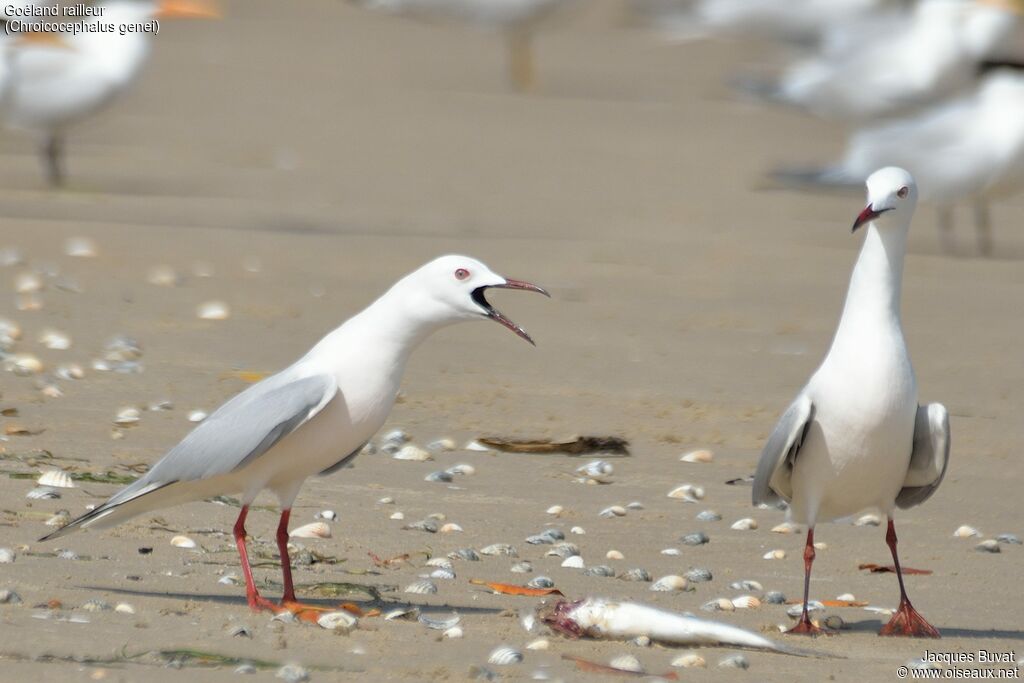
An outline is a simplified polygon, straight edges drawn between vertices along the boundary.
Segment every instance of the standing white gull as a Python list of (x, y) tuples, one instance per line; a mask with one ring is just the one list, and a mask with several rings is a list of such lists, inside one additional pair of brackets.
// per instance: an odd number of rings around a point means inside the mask
[(242, 508), (233, 530), (245, 578), (248, 603), (252, 609), (280, 609), (258, 594), (247, 558), (245, 522), (250, 503), (265, 488), (277, 495), (282, 511), (276, 539), (280, 553), (284, 583), (283, 603), (287, 606), (296, 604), (287, 547), (290, 510), (302, 484), (311, 475), (332, 473), (351, 461), (384, 423), (396, 399), (405, 365), (412, 351), (433, 332), (458, 322), (492, 319), (533, 344), (528, 334), (489, 304), (484, 295), (488, 288), (518, 289), (548, 294), (536, 285), (499, 276), (482, 263), (466, 256), (449, 255), (436, 259), (403, 278), (375, 302), (329, 334), (294, 364), (243, 391), (214, 412), (140, 478), (98, 507), (41, 540), (52, 539), (84, 527), (107, 528), (147, 511), (222, 494), (241, 493)]
[(879, 634), (939, 637), (939, 632), (917, 613), (907, 596), (897, 553), (897, 541), (892, 515), (895, 507), (910, 508), (927, 500), (941, 484), (948, 463), (950, 440), (947, 410), (940, 403), (918, 406), (916, 381), (901, 327), (901, 284), (908, 231), (917, 199), (917, 188), (909, 172), (891, 167), (874, 172), (867, 180), (868, 205), (858, 216), (852, 230), (867, 225), (865, 241), (854, 269), (839, 326), (825, 360), (781, 418), (760, 456), (752, 496), (755, 505), (789, 502), (790, 519), (808, 526), (805, 550), (804, 608), (800, 621), (789, 633), (815, 634), (822, 631), (810, 622), (807, 611), (816, 522), (849, 516), (867, 508), (877, 508), (888, 516), (887, 542), (892, 554), (901, 592), (900, 607)]

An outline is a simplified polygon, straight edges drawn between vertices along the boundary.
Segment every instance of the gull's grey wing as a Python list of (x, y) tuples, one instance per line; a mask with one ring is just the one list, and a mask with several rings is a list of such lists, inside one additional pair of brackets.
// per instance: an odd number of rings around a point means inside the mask
[(934, 403), (918, 407), (915, 423), (912, 455), (903, 487), (896, 498), (896, 503), (899, 508), (906, 509), (919, 505), (929, 498), (937, 489), (941, 483), (948, 467), (951, 443), (948, 412), (942, 404)]
[(790, 500), (792, 496), (791, 475), (795, 460), (814, 415), (814, 404), (808, 396), (801, 394), (789, 407), (778, 421), (761, 454), (755, 476), (752, 497), (754, 505), (776, 505), (782, 500)]

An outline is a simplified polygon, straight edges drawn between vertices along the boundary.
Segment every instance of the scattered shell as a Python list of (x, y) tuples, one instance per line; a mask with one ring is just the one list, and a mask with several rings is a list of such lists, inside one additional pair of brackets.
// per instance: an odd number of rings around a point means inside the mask
[(91, 612), (95, 612), (108, 611), (112, 609), (110, 605), (104, 601), (99, 599), (91, 599), (81, 604), (81, 609)]
[(676, 548), (665, 548), (660, 551), (660, 554), (668, 556), (679, 556), (682, 554), (680, 550)]
[(327, 509), (328, 510), (323, 510), (317, 513), (315, 517), (317, 519), (321, 519), (331, 521), (336, 521), (338, 517), (337, 513), (335, 511)]
[(1001, 549), (999, 543), (994, 539), (987, 539), (975, 546), (975, 550), (981, 552), (996, 553), (1000, 553)]
[(982, 534), (976, 528), (966, 525), (962, 525), (954, 531), (953, 536), (959, 538), (979, 537)]
[(712, 580), (713, 576), (711, 570), (704, 568), (691, 568), (684, 573), (685, 578), (694, 583), (708, 582)]
[(468, 451), (481, 452), (490, 452), (492, 449), (486, 446), (475, 440), (470, 440), (462, 449)]
[(201, 304), (197, 307), (196, 312), (197, 317), (204, 320), (224, 320), (229, 318), (231, 314), (230, 308), (226, 302), (218, 300), (213, 300)]
[(37, 481), (38, 486), (60, 488), (73, 488), (76, 486), (69, 474), (61, 470), (47, 470), (41, 474)]
[(609, 518), (625, 516), (627, 512), (625, 508), (619, 505), (613, 505), (600, 511), (599, 516), (605, 518)]
[(854, 526), (879, 526), (881, 523), (881, 518), (878, 514), (870, 513), (861, 516), (853, 522)]
[(197, 409), (189, 412), (187, 418), (189, 422), (196, 423), (201, 422), (206, 419), (208, 415), (205, 411)]
[(624, 554), (617, 550), (609, 550), (606, 554), (606, 559), (613, 560), (624, 560)]
[(79, 555), (72, 550), (66, 549), (58, 549), (56, 553), (58, 558), (64, 560), (75, 561), (79, 559)]
[(456, 523), (447, 523), (440, 527), (439, 532), (442, 533), (457, 533), (463, 531), (462, 527)]
[(398, 511), (393, 513), (392, 513), (389, 518), (393, 520), (404, 520), (405, 516), (403, 512)]
[(544, 651), (550, 649), (550, 641), (545, 638), (539, 638), (532, 641), (525, 646), (526, 649), (531, 650), (537, 650)]
[(45, 525), (58, 528), (66, 526), (71, 520), (71, 516), (68, 510), (61, 510), (46, 520)]
[(503, 543), (497, 543), (486, 546), (480, 550), (480, 554), (492, 556), (503, 556), (518, 557), (518, 553), (515, 547), (509, 544)]
[(58, 366), (54, 372), (57, 378), (67, 380), (78, 380), (84, 378), (84, 370), (80, 365), (72, 363)]
[[(436, 533), (440, 526), (435, 519), (427, 518), (426, 519), (406, 525), (403, 529), (412, 530), (418, 530), (430, 533)], [(391, 518), (395, 518), (393, 514)]]
[(136, 614), (136, 609), (131, 604), (127, 603), (118, 603), (114, 608), (115, 612), (123, 614)]
[(647, 570), (642, 568), (633, 568), (622, 573), (617, 577), (622, 580), (636, 582), (649, 582), (652, 580), (651, 576)]
[(712, 522), (719, 521), (723, 518), (720, 514), (713, 510), (708, 509), (701, 512), (696, 515), (696, 519), (699, 521)]
[(41, 331), (38, 338), (39, 343), (49, 349), (56, 350), (66, 350), (70, 348), (72, 344), (71, 337), (66, 333), (52, 328), (48, 328)]
[(570, 533), (577, 535), (586, 535), (585, 529), (579, 526), (575, 526), (570, 529)]
[(468, 561), (480, 561), (480, 556), (473, 548), (463, 548), (454, 551), (448, 554), (447, 558), (454, 560), (458, 559)]
[(344, 611), (336, 611), (322, 614), (317, 620), (318, 625), (325, 629), (345, 633), (349, 632), (356, 626), (357, 620), (354, 616)]
[(232, 573), (223, 576), (218, 579), (218, 584), (229, 585), (240, 585), (241, 581), (237, 574)]
[(685, 454), (680, 457), (680, 461), (690, 463), (708, 463), (712, 462), (714, 457), (712, 452), (710, 450), (702, 449), (700, 450), (696, 450)]
[(451, 639), (457, 639), (462, 638), (464, 634), (463, 629), (459, 626), (454, 626), (444, 631), (442, 635), (444, 638)]
[(141, 411), (135, 407), (125, 407), (118, 410), (114, 422), (115, 425), (122, 426), (128, 426), (138, 423), (141, 417)]
[(470, 476), (474, 475), (476, 471), (475, 467), (469, 464), (460, 463), (448, 468), (446, 472), (452, 475), (461, 475)]
[(451, 560), (445, 557), (432, 557), (425, 562), (426, 566), (435, 567), (446, 568), (450, 569), (454, 566)]
[(562, 567), (569, 568), (582, 569), (585, 565), (583, 559), (580, 555), (573, 555), (564, 559), (564, 560), (561, 564)]
[(418, 618), (418, 622), (430, 629), (443, 631), (452, 628), (461, 622), (461, 616), (454, 612), (450, 617), (442, 619), (436, 619), (421, 615)]
[(515, 573), (530, 573), (534, 570), (532, 564), (528, 561), (522, 561), (513, 564), (510, 568), (510, 572)]
[(558, 516), (562, 514), (564, 510), (563, 506), (559, 505), (555, 505), (550, 507), (546, 510), (546, 514)]
[(778, 591), (770, 591), (764, 595), (764, 602), (770, 604), (785, 604), (786, 600), (785, 596), (782, 592)]
[(842, 630), (846, 625), (843, 619), (838, 615), (830, 615), (825, 618), (823, 623), (826, 628), (833, 630)]
[(501, 646), (493, 651), (488, 658), (488, 663), (495, 665), (511, 665), (521, 663), (525, 656), (519, 651), (507, 646)]
[(289, 537), (296, 538), (331, 538), (331, 530), (329, 525), (323, 521), (318, 521), (301, 526), (294, 529), (289, 533)]
[(595, 565), (585, 569), (584, 575), (588, 576), (607, 577), (611, 577), (615, 576), (615, 570), (611, 567), (607, 565)]
[(0, 589), (0, 604), (20, 604), (22, 601), (21, 597), (14, 591), (9, 589)]
[(0, 564), (10, 564), (14, 562), (16, 558), (16, 555), (13, 549), (7, 548), (0, 548)]
[(413, 607), (407, 607), (403, 608), (397, 608), (389, 611), (383, 615), (383, 618), (388, 621), (401, 619), (406, 620), (417, 620), (420, 614), (420, 609)]
[(172, 287), (179, 285), (182, 281), (181, 276), (176, 272), (174, 268), (168, 265), (158, 265), (150, 268), (147, 272), (146, 278), (147, 282), (155, 286)]
[(671, 498), (681, 499), (685, 502), (694, 503), (704, 499), (705, 495), (705, 491), (703, 487), (691, 484), (685, 484), (675, 488), (666, 495)]
[(66, 255), (73, 257), (89, 258), (97, 256), (98, 252), (98, 248), (93, 240), (87, 237), (71, 237), (66, 240), (64, 244), (64, 250)]
[(838, 595), (835, 599), (839, 601), (854, 602), (856, 601), (856, 597), (851, 593), (843, 593), (845, 594)]
[(194, 549), (197, 547), (197, 543), (192, 539), (183, 535), (177, 535), (170, 540), (170, 544), (175, 547), (187, 549)]
[(536, 615), (530, 612), (526, 612), (520, 619), (520, 623), (524, 630), (529, 633), (532, 633), (537, 625), (537, 620)]
[(294, 623), (298, 620), (295, 614), (286, 609), (282, 609), (274, 614), (270, 621), (274, 622), (289, 623)]
[(692, 652), (688, 652), (680, 655), (671, 662), (671, 665), (675, 667), (686, 668), (705, 668), (707, 664), (706, 660), (699, 654)]
[(772, 528), (771, 531), (775, 533), (786, 534), (791, 534), (795, 533), (799, 531), (799, 527), (792, 523), (788, 522), (784, 522)]
[(279, 668), (275, 675), (278, 678), (282, 679), (288, 683), (304, 683), (310, 680), (309, 672), (303, 666), (293, 663), (289, 663)]
[(526, 585), (531, 588), (546, 589), (555, 587), (555, 582), (547, 576), (539, 575), (530, 580)]
[(723, 658), (718, 662), (718, 666), (726, 668), (748, 669), (750, 665), (748, 660), (743, 654), (733, 654)]
[(545, 555), (548, 556), (554, 556), (564, 558), (580, 554), (580, 549), (576, 544), (569, 542), (560, 542), (552, 547)]
[(668, 575), (662, 577), (653, 583), (649, 590), (659, 592), (687, 591), (690, 587), (690, 583), (686, 578), (676, 575)]
[(456, 445), (453, 439), (443, 438), (431, 442), (427, 444), (427, 449), (434, 452), (444, 452), (455, 451)]
[(436, 594), (438, 591), (438, 586), (429, 580), (423, 579), (424, 580), (417, 581), (407, 586), (404, 590), (405, 593), (420, 594)]
[(706, 544), (711, 540), (703, 531), (684, 535), (680, 540), (684, 545), (695, 546)]
[(756, 520), (752, 518), (743, 518), (733, 523), (730, 528), (734, 530), (755, 530), (758, 528), (758, 524)]
[(762, 602), (756, 597), (748, 595), (744, 595), (733, 599), (732, 602), (736, 609), (755, 609), (761, 606)]
[[(786, 610), (787, 615), (795, 619), (801, 617), (803, 610), (803, 602), (789, 607)], [(820, 601), (812, 600), (807, 603), (807, 611), (810, 613), (824, 610), (824, 606)]]
[(417, 446), (411, 444), (402, 447), (393, 455), (393, 459), (400, 460), (420, 462), (434, 460), (430, 452)]
[(29, 294), (41, 291), (45, 286), (42, 278), (38, 273), (32, 272), (24, 272), (16, 276), (14, 285), (16, 293), (23, 294)]
[(26, 498), (38, 500), (57, 499), (61, 498), (60, 493), (49, 487), (37, 487), (27, 492)]
[(1022, 542), (1020, 538), (1013, 534), (1007, 533), (997, 535), (996, 540), (1000, 543), (1015, 545), (1022, 545)]
[(610, 666), (619, 670), (637, 673), (644, 673), (644, 668), (636, 657), (631, 654), (625, 654), (614, 657), (610, 661)]
[(579, 467), (574, 471), (578, 474), (581, 474), (591, 480), (601, 483), (610, 483), (614, 470), (613, 464), (600, 460), (596, 460)]
[(626, 505), (627, 510), (639, 511), (645, 509), (645, 507), (642, 502), (636, 501), (632, 501)]
[(395, 504), (395, 499), (392, 497), (388, 496), (377, 500), (378, 504)]
[(717, 598), (706, 603), (701, 606), (701, 610), (710, 612), (719, 611), (732, 611), (736, 608), (732, 601), (727, 598)]
[(43, 371), (44, 367), (43, 363), (34, 355), (27, 353), (19, 353), (8, 356), (3, 359), (3, 369), (19, 376), (27, 376), (37, 374)]
[(763, 559), (768, 560), (784, 559), (786, 556), (786, 551), (781, 549), (777, 549), (766, 552), (763, 556)]
[(424, 477), (424, 481), (439, 483), (450, 483), (453, 479), (453, 475), (446, 471), (435, 471)]

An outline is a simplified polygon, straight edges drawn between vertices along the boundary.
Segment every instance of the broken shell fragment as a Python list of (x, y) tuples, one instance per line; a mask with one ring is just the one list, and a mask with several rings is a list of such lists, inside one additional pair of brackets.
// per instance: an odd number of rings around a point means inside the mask
[(778, 591), (770, 591), (765, 594), (764, 598), (764, 602), (770, 604), (785, 604), (786, 600), (785, 596), (782, 592)]
[(146, 276), (147, 282), (155, 286), (172, 287), (179, 285), (182, 279), (172, 266), (166, 265), (157, 265), (149, 269)]
[(438, 591), (438, 586), (429, 580), (424, 579), (408, 585), (404, 590), (405, 593), (418, 594), (436, 594)]
[(114, 422), (115, 425), (122, 426), (128, 426), (138, 423), (141, 417), (141, 411), (135, 407), (125, 407), (118, 410)]
[(742, 580), (733, 582), (729, 585), (731, 589), (738, 590), (762, 592), (764, 588), (760, 582), (753, 580)]
[(60, 493), (49, 487), (42, 486), (31, 489), (26, 495), (27, 498), (35, 500), (58, 499), (61, 497)]
[(402, 447), (393, 455), (393, 459), (418, 462), (434, 460), (430, 452), (411, 444)]
[(547, 589), (555, 587), (555, 583), (551, 578), (541, 575), (530, 580), (527, 584), (527, 587), (539, 589)]
[(10, 564), (14, 562), (16, 558), (16, 555), (13, 549), (7, 548), (0, 548), (0, 564)]
[(524, 655), (519, 651), (507, 646), (503, 646), (492, 651), (488, 658), (488, 663), (501, 666), (518, 664), (524, 660)]
[(687, 652), (689, 653), (684, 653), (675, 658), (671, 663), (671, 666), (683, 668), (705, 668), (707, 664), (706, 660), (700, 655), (693, 652)]
[(470, 476), (475, 474), (476, 470), (474, 466), (469, 464), (461, 463), (453, 466), (445, 470), (448, 474), (455, 475), (461, 475)]
[(47, 470), (41, 474), (37, 481), (38, 486), (60, 488), (74, 488), (75, 484), (70, 475), (61, 470)]
[(449, 639), (458, 639), (463, 637), (464, 632), (461, 626), (454, 626), (442, 632), (442, 637)]
[(197, 317), (204, 320), (224, 320), (229, 318), (231, 314), (230, 308), (226, 302), (218, 300), (212, 300), (201, 304), (197, 307), (196, 312)]
[(37, 374), (43, 371), (44, 367), (43, 363), (34, 355), (26, 353), (19, 353), (8, 356), (3, 359), (3, 368), (7, 371), (19, 376), (28, 376)]
[(549, 649), (550, 645), (550, 641), (545, 638), (539, 638), (532, 641), (525, 646), (526, 649), (531, 650), (537, 650), (544, 651)]
[(515, 547), (509, 544), (503, 543), (497, 543), (486, 546), (480, 550), (480, 554), (492, 556), (501, 556), (518, 557), (518, 553)]
[(625, 516), (627, 512), (625, 508), (619, 505), (613, 505), (600, 511), (599, 516), (605, 518), (612, 518)]
[(550, 507), (546, 510), (546, 514), (558, 516), (562, 514), (564, 510), (563, 506), (559, 505), (555, 505)]
[(430, 473), (424, 477), (424, 481), (438, 483), (449, 483), (453, 481), (453, 475), (446, 471), (436, 471), (431, 473)]
[(710, 450), (703, 449), (697, 450), (685, 454), (680, 457), (680, 461), (690, 463), (709, 463), (713, 461), (713, 454)]
[(595, 565), (585, 569), (583, 573), (587, 576), (607, 577), (611, 577), (615, 576), (615, 570), (611, 567), (607, 565)]
[(684, 577), (676, 575), (667, 575), (659, 579), (650, 586), (650, 591), (661, 592), (687, 591), (690, 587), (689, 581)]
[(197, 546), (196, 542), (192, 539), (183, 535), (177, 535), (170, 540), (170, 544), (175, 547), (186, 549), (195, 549)]
[(705, 495), (705, 491), (703, 487), (691, 484), (684, 484), (674, 489), (667, 494), (670, 498), (681, 499), (685, 502), (694, 503), (704, 499)]
[(854, 521), (854, 526), (879, 526), (881, 523), (881, 518), (878, 514), (870, 513), (861, 516)]
[(434, 452), (444, 452), (455, 451), (456, 445), (453, 439), (443, 438), (431, 442), (427, 444), (427, 449)]
[(330, 521), (335, 521), (338, 517), (336, 512), (328, 509), (329, 510), (323, 510), (317, 513), (315, 517), (318, 519), (322, 519)]
[(684, 575), (688, 580), (694, 583), (708, 582), (712, 580), (713, 578), (712, 572), (707, 568), (692, 568), (686, 571)]
[(783, 559), (787, 556), (785, 550), (780, 549), (776, 549), (767, 552), (763, 555), (763, 559), (768, 560), (774, 560)]
[(1000, 543), (1014, 545), (1021, 545), (1023, 544), (1020, 538), (1013, 534), (1007, 533), (997, 535), (996, 540)]
[(734, 611), (735, 607), (732, 601), (726, 598), (718, 598), (705, 603), (701, 606), (701, 610), (710, 612), (719, 611)]
[(322, 614), (317, 620), (318, 625), (325, 629), (345, 633), (351, 630), (356, 626), (357, 620), (354, 616), (344, 611), (336, 611)]
[(513, 564), (510, 568), (510, 572), (515, 573), (530, 573), (534, 570), (532, 564), (528, 561), (522, 561)]
[(705, 510), (697, 514), (695, 518), (699, 521), (712, 522), (719, 521), (723, 518), (720, 514), (713, 510)]
[(1001, 553), (999, 542), (994, 539), (987, 539), (975, 546), (975, 550), (980, 552), (997, 553)]
[(733, 654), (722, 658), (718, 663), (719, 667), (727, 668), (748, 669), (750, 665), (748, 660), (743, 654)]
[(636, 657), (630, 654), (624, 654), (612, 658), (609, 663), (611, 667), (623, 671), (635, 673), (644, 673), (644, 668)]
[(457, 533), (463, 531), (462, 527), (456, 523), (447, 523), (440, 527), (439, 532), (442, 533)]
[(680, 540), (684, 545), (693, 546), (697, 546), (706, 544), (711, 540), (703, 531), (684, 535)]
[(481, 452), (490, 452), (492, 449), (482, 444), (476, 440), (470, 440), (462, 449), (468, 451)]
[(758, 524), (756, 520), (752, 518), (743, 518), (733, 523), (730, 528), (734, 530), (755, 530), (758, 528)]
[(295, 528), (289, 533), (289, 537), (296, 538), (331, 538), (331, 530), (329, 525), (324, 522), (320, 521), (311, 523)]
[(599, 483), (610, 483), (614, 468), (608, 461), (596, 460), (579, 467), (575, 470), (577, 474), (581, 474), (589, 479)]
[(798, 526), (792, 523), (788, 522), (784, 522), (772, 528), (771, 531), (775, 533), (786, 534), (791, 534), (795, 533), (799, 530)]

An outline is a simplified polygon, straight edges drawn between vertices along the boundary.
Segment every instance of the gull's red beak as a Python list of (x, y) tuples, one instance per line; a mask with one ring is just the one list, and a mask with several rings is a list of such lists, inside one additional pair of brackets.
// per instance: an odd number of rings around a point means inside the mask
[(527, 332), (496, 309), (486, 300), (484, 293), (486, 289), (493, 288), (511, 289), (536, 292), (550, 297), (549, 293), (539, 286), (520, 280), (506, 279), (504, 284), (481, 286), (472, 291), (472, 299), (482, 308), (486, 316), (504, 326), (535, 347), (535, 343)]
[(870, 203), (868, 206), (863, 209), (857, 217), (851, 229), (851, 233), (855, 232), (865, 224), (872, 221), (886, 211), (891, 209), (884, 209), (880, 211), (876, 211)]

